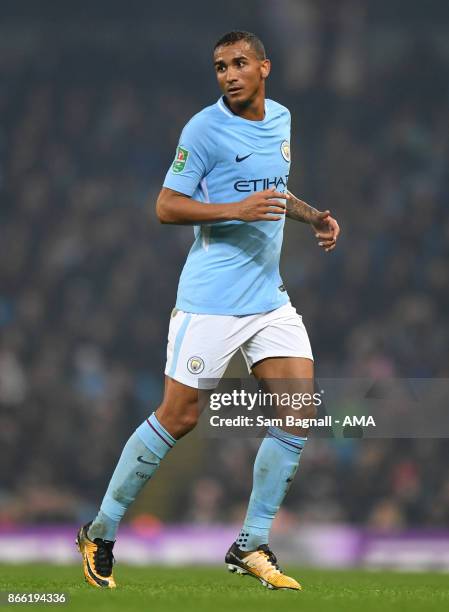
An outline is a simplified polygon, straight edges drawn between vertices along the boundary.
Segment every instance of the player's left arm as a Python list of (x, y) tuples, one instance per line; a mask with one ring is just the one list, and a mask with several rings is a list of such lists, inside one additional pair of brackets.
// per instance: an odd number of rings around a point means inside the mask
[(340, 233), (340, 228), (336, 220), (331, 215), (329, 210), (321, 212), (298, 198), (288, 190), (289, 197), (286, 201), (286, 217), (302, 222), (310, 224), (318, 241), (318, 245), (327, 252), (331, 251), (335, 248), (338, 237)]

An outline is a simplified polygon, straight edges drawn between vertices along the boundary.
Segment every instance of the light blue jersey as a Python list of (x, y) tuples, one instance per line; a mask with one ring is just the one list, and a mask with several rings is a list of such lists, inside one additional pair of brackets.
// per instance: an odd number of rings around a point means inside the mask
[[(174, 161), (165, 178), (164, 186), (202, 202), (220, 204), (240, 201), (255, 192), (273, 187), (282, 192), (286, 191), (290, 165), (290, 113), (285, 107), (269, 99), (265, 100), (265, 118), (260, 121), (251, 121), (233, 114), (220, 98), (217, 103), (202, 110), (189, 121), (182, 132)], [(244, 315), (270, 311), (290, 301), (278, 272), (285, 220), (284, 216), (280, 221), (260, 221), (254, 222), (230, 221), (194, 226), (195, 240), (189, 253), (179, 281), (176, 307), (187, 312), (196, 313), (230, 315)]]

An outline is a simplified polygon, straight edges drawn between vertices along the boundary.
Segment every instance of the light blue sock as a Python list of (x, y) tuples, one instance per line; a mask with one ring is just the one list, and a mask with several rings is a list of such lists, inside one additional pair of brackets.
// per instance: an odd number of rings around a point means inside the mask
[(176, 441), (164, 428), (153, 413), (147, 420), (143, 422), (131, 436), (125, 445), (118, 463), (112, 476), (98, 514), (92, 523), (88, 531), (88, 537), (92, 540), (96, 538), (107, 540), (115, 540), (117, 530), (120, 522), (128, 508), (135, 499), (142, 488), (155, 472), (159, 466), (160, 462), (174, 445)]
[(256, 550), (261, 544), (268, 544), (269, 534), (273, 520), (289, 488), (298, 467), (301, 452), (307, 439), (286, 432), (276, 427), (270, 427), (260, 447), (255, 460), (253, 478), (253, 487), (245, 520), (236, 542), (241, 550), (249, 551)]

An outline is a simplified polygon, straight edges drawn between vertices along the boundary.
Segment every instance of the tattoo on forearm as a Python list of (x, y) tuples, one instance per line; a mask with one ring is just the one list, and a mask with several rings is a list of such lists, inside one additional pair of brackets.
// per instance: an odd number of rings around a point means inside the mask
[(290, 199), (286, 200), (286, 216), (292, 219), (305, 223), (310, 223), (312, 219), (319, 211), (305, 202), (299, 199), (293, 194), (289, 191), (286, 192), (290, 195)]

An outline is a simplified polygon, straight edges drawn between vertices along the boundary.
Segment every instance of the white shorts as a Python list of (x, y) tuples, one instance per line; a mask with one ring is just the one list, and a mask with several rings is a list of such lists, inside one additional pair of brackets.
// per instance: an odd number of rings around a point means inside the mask
[(214, 388), (223, 375), (232, 357), (240, 349), (246, 362), (249, 373), (255, 363), (266, 358), (287, 356), (313, 359), (310, 343), (302, 318), (291, 304), (288, 303), (270, 312), (239, 316), (229, 315), (196, 314), (174, 309), (170, 321), (167, 352), (166, 375), (184, 384), (195, 388), (210, 389)]

